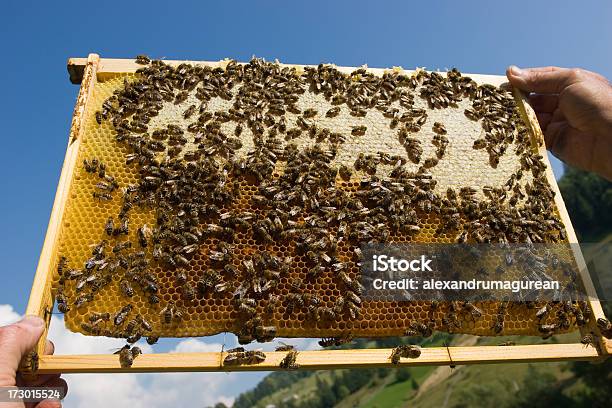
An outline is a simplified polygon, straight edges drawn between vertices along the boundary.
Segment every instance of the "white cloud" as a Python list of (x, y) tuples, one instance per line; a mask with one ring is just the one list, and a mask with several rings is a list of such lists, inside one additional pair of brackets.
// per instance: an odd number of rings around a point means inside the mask
[(189, 338), (179, 342), (175, 348), (170, 352), (175, 353), (179, 353), (202, 352), (221, 352), (223, 345), (219, 343), (207, 343), (193, 338)]
[(14, 311), (11, 305), (0, 305), (0, 326), (4, 326), (15, 322), (19, 320), (20, 319), (20, 315)]

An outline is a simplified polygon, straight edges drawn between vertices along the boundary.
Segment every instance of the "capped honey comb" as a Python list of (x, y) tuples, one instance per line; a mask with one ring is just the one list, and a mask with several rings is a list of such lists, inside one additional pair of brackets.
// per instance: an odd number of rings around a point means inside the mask
[[(96, 290), (92, 300), (77, 307), (76, 299), (89, 291), (91, 281), (71, 280), (55, 274), (54, 291), (64, 295), (70, 308), (64, 316), (68, 329), (86, 334), (126, 335), (125, 324), (139, 314), (153, 327), (142, 335), (168, 337), (205, 336), (227, 331), (243, 335), (246, 320), (234, 296), (245, 276), (245, 263), (266, 252), (287, 261), (288, 268), (280, 274), (273, 287), (254, 297), (252, 316), (259, 316), (258, 327), (275, 327), (275, 335), (285, 337), (375, 337), (404, 335), (414, 322), (430, 322), (430, 329), (478, 335), (541, 335), (540, 325), (549, 320), (536, 317), (537, 310), (522, 303), (504, 310), (501, 328), (496, 328), (501, 302), (478, 302), (482, 315), (477, 319), (460, 312), (457, 325), (447, 322), (453, 306), (445, 303), (433, 306), (431, 302), (364, 301), (355, 317), (344, 307), (331, 318), (314, 317), (307, 301), (316, 296), (319, 310), (333, 310), (349, 290), (329, 264), (312, 279), (312, 259), (300, 250), (300, 240), (274, 238), (269, 242), (258, 238), (253, 225), (235, 229), (228, 257), (221, 262), (210, 260), (224, 238), (214, 234), (202, 238), (195, 252), (190, 252), (185, 268), (153, 260), (153, 244), (139, 249), (137, 229), (145, 224), (154, 230), (158, 214), (155, 205), (135, 205), (130, 209), (128, 236), (109, 236), (104, 229), (110, 217), (118, 227), (122, 203), (122, 190), (142, 182), (137, 165), (125, 163), (133, 149), (117, 140), (118, 131), (108, 118), (99, 118), (104, 102), (129, 84), (141, 82), (146, 72), (113, 76), (97, 82), (85, 113), (85, 128), (64, 214), (54, 265), (64, 256), (68, 260), (65, 269), (81, 269), (92, 256), (92, 248), (106, 239), (106, 253), (118, 242), (132, 242), (127, 252), (145, 251), (148, 262), (147, 271), (155, 276), (159, 303), (150, 303), (150, 294), (133, 283), (134, 296), (126, 297), (120, 286), (126, 279), (125, 271), (108, 274), (104, 271), (88, 274), (109, 276), (109, 282)], [(479, 86), (455, 71), (445, 74), (391, 70), (386, 74), (392, 78), (403, 75), (406, 92), (380, 109), (372, 99), (367, 107), (349, 106), (314, 85), (330, 82), (335, 70), (322, 66), (309, 70), (302, 67), (292, 68), (288, 75), (300, 78), (317, 76), (315, 82), (306, 82), (293, 107), (297, 113), (285, 111), (286, 129), (301, 129), (306, 109), (315, 109), (314, 117), (304, 119), (304, 129), (291, 138), (280, 132), (276, 148), (281, 150), (293, 143), (298, 151), (319, 154), (332, 146), (331, 137), (342, 137), (327, 165), (336, 170), (345, 165), (351, 175), (335, 174), (335, 188), (355, 196), (368, 183), (389, 179), (399, 157), (406, 172), (429, 175), (436, 182), (431, 192), (439, 204), (449, 188), (459, 193), (463, 187), (475, 189), (469, 197), (477, 203), (489, 200), (487, 188), (505, 189), (510, 197), (509, 179), (520, 192), (511, 207), (524, 207), (532, 194), (549, 193), (546, 185), (537, 190), (543, 163), (540, 157), (524, 153), (531, 142), (527, 129), (520, 120), (510, 92)], [(186, 129), (204, 112), (229, 112), (245, 84), (258, 82), (264, 90), (268, 81), (243, 75), (224, 96), (208, 96), (204, 105), (198, 93), (214, 75), (210, 71), (198, 72), (197, 84), (182, 95), (182, 101), (162, 101), (163, 107), (148, 122), (147, 135), (170, 124)], [(443, 228), (442, 211), (429, 208), (425, 199), (422, 206), (415, 206), (411, 225), (418, 226), (418, 233), (390, 227), (385, 242), (455, 243), (468, 221), (464, 217), (453, 228)], [(263, 184), (283, 180), (289, 162), (277, 159), (269, 175), (228, 173), (236, 196), (229, 207), (221, 206), (220, 213), (231, 210), (235, 214), (253, 213), (259, 220), (271, 211), (259, 202)], [(195, 288), (209, 269), (223, 271), (223, 265), (232, 264), (240, 274), (235, 278), (222, 277), (231, 290), (198, 292), (191, 302), (177, 278), (178, 271), (184, 271), (188, 286)], [(239, 138), (241, 144), (230, 153), (234, 162), (246, 158), (255, 150), (258, 137), (250, 125), (229, 119), (220, 124), (221, 133)], [(360, 279), (353, 244), (344, 238), (335, 243), (334, 263), (341, 263), (351, 281)], [(103, 179), (79, 164), (94, 159), (105, 165), (105, 173), (113, 177), (120, 187), (110, 193), (112, 199), (95, 198), (93, 193), (104, 193), (97, 185)], [(100, 323), (104, 331), (93, 333), (85, 328), (92, 313), (108, 313), (113, 317), (127, 303), (133, 306), (124, 322), (116, 326), (111, 320)], [(398, 138), (398, 130), (409, 125), (399, 120), (408, 111), (425, 113), (425, 121)], [(495, 144), (486, 137), (496, 134), (495, 123), (513, 123), (512, 129)], [(373, 74), (360, 70), (342, 78), (350, 96), (350, 86)], [(542, 238), (542, 242), (565, 241), (564, 227), (557, 224), (557, 231)], [(192, 132), (185, 131), (188, 140), (180, 155), (199, 149)], [(164, 322), (169, 305), (181, 311), (182, 318)], [(201, 228), (221, 224), (219, 215), (201, 221)], [(555, 333), (574, 329), (577, 321), (572, 317), (566, 326), (555, 328)], [(341, 223), (334, 223), (327, 228), (332, 236), (340, 236)], [(303, 226), (310, 212), (304, 210), (294, 221)], [(290, 305), (290, 294), (299, 295), (305, 304)], [(418, 160), (411, 156), (410, 143), (418, 143)], [(250, 62), (261, 69), (275, 69), (260, 62)], [(548, 210), (555, 216), (554, 200), (550, 197)], [(550, 320), (561, 306), (551, 305)], [(197, 108), (193, 117), (185, 114), (192, 105)], [(221, 169), (228, 161), (225, 157), (217, 157)], [(452, 82), (458, 97), (447, 94)], [(385, 94), (384, 81), (379, 84), (381, 96)], [(485, 113), (474, 118), (475, 108)], [(421, 119), (409, 118), (410, 125)], [(406, 143), (405, 137), (419, 141)], [(184, 89), (173, 89), (175, 96)], [(475, 242), (472, 234), (466, 241)], [(194, 67), (185, 65), (189, 73)]]

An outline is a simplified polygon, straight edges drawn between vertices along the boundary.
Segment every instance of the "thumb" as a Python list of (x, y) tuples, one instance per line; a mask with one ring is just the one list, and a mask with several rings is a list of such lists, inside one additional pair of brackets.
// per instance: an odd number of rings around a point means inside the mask
[(20, 321), (11, 325), (0, 328), (0, 386), (14, 386), (16, 373), (22, 357), (35, 347), (38, 340), (44, 331), (45, 325), (44, 320), (37, 316), (26, 316)]
[(505, 71), (508, 79), (512, 85), (524, 91), (545, 94), (559, 94), (566, 87), (577, 79), (576, 70), (566, 68), (552, 67), (525, 68), (521, 69), (516, 66), (512, 65)]

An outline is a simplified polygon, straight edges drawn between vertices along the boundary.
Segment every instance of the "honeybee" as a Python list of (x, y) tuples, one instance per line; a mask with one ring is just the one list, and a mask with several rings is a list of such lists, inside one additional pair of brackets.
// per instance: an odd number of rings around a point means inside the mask
[(326, 348), (324, 347), (338, 346), (352, 342), (352, 337), (350, 336), (345, 336), (343, 337), (327, 338), (323, 338), (317, 343), (322, 347)]
[(58, 310), (62, 313), (67, 313), (70, 309), (67, 298), (63, 292), (62, 290), (58, 290), (58, 292), (56, 296), (57, 306)]
[(224, 365), (229, 365), (258, 364), (266, 360), (266, 355), (261, 351), (246, 351), (245, 352), (243, 348), (239, 348), (243, 351), (228, 351), (228, 355), (224, 359)]
[(29, 351), (24, 358), (24, 366), (23, 368), (33, 373), (34, 373), (38, 370), (39, 366), (39, 356), (37, 352), (35, 351)]
[(537, 318), (541, 320), (542, 319), (548, 314), (549, 308), (548, 310), (548, 305), (545, 305), (537, 311), (535, 315)]
[(91, 323), (85, 322), (80, 325), (81, 329), (85, 332), (92, 335), (97, 336), (101, 336), (103, 333), (103, 329), (100, 327), (95, 323)]
[(125, 249), (131, 248), (131, 244), (132, 245), (130, 241), (124, 241), (116, 244), (112, 249), (113, 253), (118, 253), (124, 250)]
[(312, 108), (308, 108), (304, 110), (302, 114), (303, 114), (304, 118), (309, 119), (307, 118), (311, 118), (317, 115), (317, 110)]
[(434, 167), (438, 164), (439, 160), (437, 158), (433, 157), (431, 158), (429, 158), (424, 161), (423, 166), (425, 168), (429, 168)]
[(109, 217), (105, 225), (105, 231), (107, 235), (111, 236), (114, 230), (114, 225), (113, 218), (111, 217)]
[(280, 363), (280, 368), (289, 370), (298, 369), (300, 365), (296, 363), (298, 353), (296, 350), (292, 349), (290, 350), (289, 350), (287, 354)]
[(363, 125), (358, 125), (360, 126), (353, 126), (351, 132), (352, 135), (357, 136), (361, 136), (365, 135), (366, 131), (367, 131), (367, 127)]
[(95, 312), (90, 314), (88, 319), (90, 323), (95, 324), (105, 321), (109, 321), (110, 319), (110, 313), (95, 313)]
[(539, 332), (542, 333), (542, 337), (543, 339), (547, 339), (553, 335), (557, 328), (558, 327), (554, 324), (540, 324), (538, 327)]
[(163, 318), (163, 322), (166, 324), (170, 324), (174, 321), (178, 321), (182, 320), (183, 312), (175, 305), (174, 301), (169, 301), (167, 305), (162, 309), (160, 313)]
[(60, 256), (57, 267), (57, 274), (60, 278), (64, 275), (68, 262), (67, 258), (64, 256)]
[(188, 284), (190, 283), (185, 283), (184, 285), (183, 283), (181, 290), (184, 297), (188, 302), (193, 303), (195, 299), (196, 295), (196, 291), (192, 284)]
[(137, 55), (135, 59), (135, 61), (137, 64), (146, 65), (150, 64), (151, 62), (150, 58), (146, 55)]
[(190, 118), (195, 112), (196, 110), (196, 105), (193, 104), (183, 112), (183, 117), (186, 119)]
[(134, 296), (134, 290), (130, 284), (127, 280), (122, 280), (120, 283), (120, 287), (122, 292), (126, 297), (130, 297)]
[(118, 351), (114, 353), (119, 355), (120, 364), (122, 368), (128, 368), (132, 366), (135, 358), (142, 353), (141, 349), (138, 347), (131, 347), (130, 345), (126, 345)]
[(473, 110), (474, 109), (469, 108), (465, 109), (464, 113), (467, 118), (471, 120), (476, 121), (479, 119), (479, 115)]
[(482, 149), (486, 147), (487, 143), (485, 139), (478, 139), (474, 141), (473, 145), (473, 149)]
[(433, 328), (434, 326), (432, 321), (426, 324), (419, 322), (410, 322), (410, 329), (405, 332), (406, 336), (413, 336), (430, 337), (433, 333)]
[(98, 168), (99, 162), (96, 158), (94, 158), (90, 160), (84, 159), (83, 161), (83, 165), (86, 172), (90, 173), (94, 173), (96, 172)]
[(149, 227), (145, 224), (137, 230), (137, 234), (140, 246), (144, 248), (147, 247), (148, 243), (148, 239), (151, 235), (151, 231)]
[(147, 344), (152, 345), (156, 344), (158, 342), (159, 338), (160, 337), (154, 336), (150, 336), (146, 338), (146, 340)]
[(469, 301), (465, 301), (463, 306), (470, 314), (470, 315), (474, 321), (482, 317), (483, 313), (481, 309), (480, 309), (470, 302)]
[(400, 364), (400, 358), (418, 358), (421, 354), (421, 350), (419, 346), (413, 345), (400, 345), (402, 346), (395, 347), (392, 351), (391, 356), (390, 354), (390, 359), (393, 364)]
[(79, 295), (81, 296), (77, 297), (74, 303), (74, 306), (78, 309), (84, 305), (84, 304), (92, 301), (94, 297), (91, 293), (86, 293), (88, 294)]
[[(112, 180), (113, 181), (109, 182), (101, 181), (96, 184), (95, 187), (96, 188), (103, 191), (112, 192), (118, 188), (118, 183), (113, 179), (109, 176), (106, 176)], [(99, 174), (104, 174), (103, 171), (105, 170), (99, 170)], [(101, 163), (99, 169), (103, 169), (102, 165)]]
[(174, 100), (174, 104), (177, 105), (181, 104), (183, 102), (188, 99), (189, 93), (186, 91), (182, 91), (177, 93)]
[(581, 343), (585, 345), (585, 347), (591, 346), (595, 348), (597, 347), (596, 339), (593, 333), (591, 333), (584, 335), (581, 339)]
[(350, 180), (351, 176), (352, 176), (352, 172), (347, 166), (343, 165), (341, 165), (338, 170), (339, 174), (343, 180), (347, 181)]
[(603, 336), (609, 339), (612, 338), (612, 324), (608, 319), (604, 318), (598, 318), (597, 321), (597, 325), (601, 332)]
[(109, 201), (113, 199), (112, 194), (111, 194), (107, 192), (100, 192), (94, 191), (92, 194), (93, 198), (102, 201)]
[(341, 108), (338, 106), (331, 108), (326, 112), (326, 117), (331, 118), (338, 116), (339, 112), (340, 114)]
[(255, 329), (255, 336), (258, 342), (267, 342), (273, 340), (276, 335), (276, 327), (274, 326), (257, 326)]
[(447, 134), (447, 131), (445, 127), (442, 123), (438, 122), (434, 122), (432, 129), (436, 134), (443, 135)]
[(127, 322), (125, 328), (126, 333), (133, 334), (135, 329), (139, 326), (139, 320), (136, 318), (134, 318)]
[(119, 326), (124, 322), (127, 315), (131, 312), (133, 307), (132, 304), (128, 304), (124, 306), (114, 315), (113, 319), (115, 326)]
[(295, 346), (288, 344), (279, 341), (280, 345), (275, 348), (275, 351), (290, 351), (295, 349)]
[(152, 325), (141, 315), (139, 314), (136, 318), (138, 322), (143, 329), (148, 332), (152, 331), (153, 329)]

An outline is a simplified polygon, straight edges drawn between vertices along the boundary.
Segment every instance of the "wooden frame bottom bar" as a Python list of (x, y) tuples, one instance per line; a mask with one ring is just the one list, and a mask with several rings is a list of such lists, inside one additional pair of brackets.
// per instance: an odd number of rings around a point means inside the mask
[[(297, 357), (297, 364), (303, 370), (388, 367), (434, 365), (454, 365), (506, 363), (547, 362), (580, 360), (593, 361), (605, 359), (612, 346), (609, 341), (602, 356), (593, 346), (586, 347), (581, 343), (504, 346), (436, 347), (423, 348), (421, 356), (415, 359), (402, 358), (399, 365), (393, 365), (390, 360), (392, 349), (332, 350), (300, 351)], [(69, 373), (107, 373), (186, 372), (237, 371), (276, 371), (282, 369), (278, 366), (288, 352), (266, 352), (266, 361), (255, 365), (224, 366), (222, 362), (227, 353), (212, 352), (202, 353), (180, 353), (146, 354), (137, 357), (131, 368), (121, 368), (118, 355), (88, 355), (40, 356), (38, 374)]]

